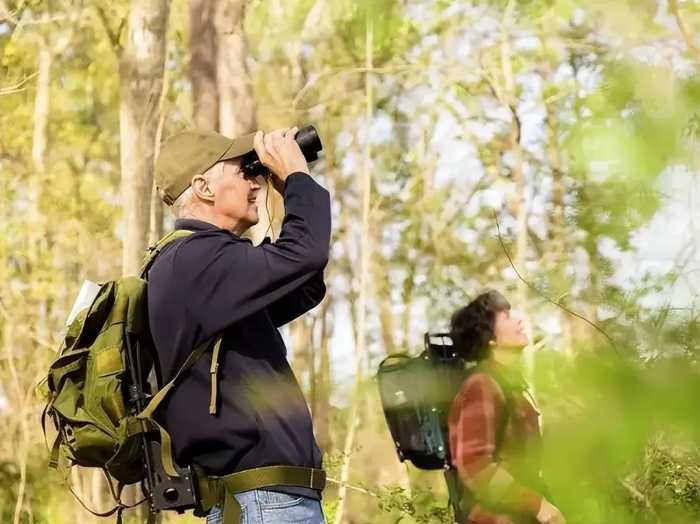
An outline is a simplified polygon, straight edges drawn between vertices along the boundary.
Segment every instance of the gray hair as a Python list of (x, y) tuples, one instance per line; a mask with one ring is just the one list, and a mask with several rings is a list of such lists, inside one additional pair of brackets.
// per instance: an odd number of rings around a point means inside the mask
[[(191, 185), (172, 203), (172, 211), (176, 218), (197, 218), (194, 216), (195, 200), (195, 194)], [(208, 181), (211, 175), (222, 172), (224, 167), (223, 162), (218, 162), (201, 175)]]

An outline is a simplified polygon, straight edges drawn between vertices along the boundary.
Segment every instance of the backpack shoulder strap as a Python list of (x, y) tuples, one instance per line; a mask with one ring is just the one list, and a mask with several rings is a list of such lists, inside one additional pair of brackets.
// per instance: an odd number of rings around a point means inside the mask
[(514, 391), (517, 389), (508, 381), (497, 372), (493, 370), (477, 365), (472, 372), (480, 372), (485, 374), (495, 382), (502, 391), (504, 397), (503, 416), (496, 422), (495, 443), (495, 454), (497, 458), (500, 450), (510, 418), (512, 409)]
[[(171, 477), (178, 477), (173, 458), (171, 438), (167, 432), (153, 417), (156, 410), (176, 384), (182, 375), (188, 371), (204, 353), (211, 349), (212, 353), (212, 359), (210, 369), (211, 391), (209, 414), (216, 415), (217, 392), (217, 376), (220, 348), (223, 336), (218, 335), (213, 338), (205, 341), (192, 351), (170, 381), (161, 388), (150, 400), (146, 407), (136, 417), (151, 423), (160, 432), (161, 442), (161, 459), (164, 470)], [(141, 271), (141, 277), (145, 279), (148, 271), (159, 253), (169, 244), (174, 241), (191, 235), (194, 231), (184, 230), (175, 230), (167, 235), (150, 247), (144, 258), (144, 262)]]
[(166, 235), (153, 245), (149, 247), (145, 254), (143, 263), (139, 273), (143, 279), (144, 278), (159, 253), (169, 244), (174, 241), (189, 236), (195, 232), (188, 230), (174, 230)]
[(190, 354), (171, 380), (156, 393), (150, 400), (148, 404), (137, 416), (138, 419), (145, 420), (154, 425), (159, 432), (161, 437), (161, 457), (163, 466), (166, 473), (173, 478), (179, 476), (175, 468), (172, 453), (171, 439), (163, 427), (154, 420), (153, 415), (155, 411), (175, 385), (181, 376), (192, 367), (199, 358), (210, 348), (212, 341), (208, 340), (201, 344)]

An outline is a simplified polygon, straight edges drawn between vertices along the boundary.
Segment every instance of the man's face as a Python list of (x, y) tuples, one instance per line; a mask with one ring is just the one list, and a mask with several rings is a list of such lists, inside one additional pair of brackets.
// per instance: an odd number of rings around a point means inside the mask
[(260, 182), (261, 177), (245, 177), (238, 161), (234, 160), (223, 161), (223, 168), (211, 177), (210, 185), (214, 194), (214, 211), (218, 214), (223, 215), (239, 226), (235, 228), (244, 231), (259, 222), (258, 208), (256, 202), (257, 194), (261, 187)]

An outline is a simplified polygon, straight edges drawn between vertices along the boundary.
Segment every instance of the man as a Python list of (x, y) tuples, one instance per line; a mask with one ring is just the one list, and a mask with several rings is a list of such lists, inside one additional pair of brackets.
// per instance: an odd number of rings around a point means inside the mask
[[(155, 415), (172, 437), (174, 457), (179, 465), (194, 464), (216, 481), (232, 474), (268, 466), (298, 466), (301, 473), (310, 472), (310, 480), (281, 477), (278, 485), (267, 483), (263, 489), (239, 489), (217, 499), (206, 520), (211, 523), (240, 518), (247, 523), (323, 523), (319, 477), (322, 455), (315, 441), (309, 410), (286, 358), (286, 348), (277, 329), (317, 305), (326, 293), (322, 273), (328, 259), (331, 223), (329, 193), (309, 176), (307, 163), (294, 138), (297, 128), (264, 134), (260, 132), (233, 140), (214, 133), (184, 132), (164, 143), (156, 167), (156, 183), (164, 201), (174, 207), (176, 230), (188, 230), (191, 234), (165, 245), (148, 272), (149, 320), (164, 381), (170, 381), (195, 348), (221, 340), (219, 350), (206, 352), (180, 379)], [(240, 158), (254, 149), (269, 172), (271, 185), (284, 196), (285, 216), (279, 240), (255, 246), (241, 235), (258, 221), (257, 195), (263, 180), (248, 176), (241, 168)], [(261, 481), (257, 476), (254, 484), (247, 478), (244, 485), (258, 487)]]
[(516, 365), (520, 354), (529, 341), (522, 322), (511, 314), (509, 302), (499, 293), (492, 290), (480, 295), (468, 305), (457, 310), (451, 319), (451, 334), (457, 352), (467, 361), (478, 364), (463, 383), (451, 407), (448, 420), (451, 457), (453, 468), (446, 474), (458, 524), (566, 524), (560, 511), (545, 498), (546, 490), (540, 475), (540, 452), (541, 440), (538, 413), (526, 392), (527, 386)]

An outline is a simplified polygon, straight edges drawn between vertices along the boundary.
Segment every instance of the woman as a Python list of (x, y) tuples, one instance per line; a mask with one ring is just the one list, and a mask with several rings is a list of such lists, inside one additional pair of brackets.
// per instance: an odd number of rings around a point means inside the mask
[(539, 472), (541, 438), (537, 412), (526, 392), (526, 384), (516, 366), (522, 351), (529, 342), (522, 321), (512, 316), (509, 302), (497, 291), (487, 291), (454, 313), (451, 322), (451, 334), (457, 351), (468, 361), (477, 362), (476, 366), (463, 383), (451, 406), (448, 420), (451, 457), (453, 469), (448, 477), (458, 522), (472, 524), (566, 524), (560, 511), (545, 498), (545, 491)]

